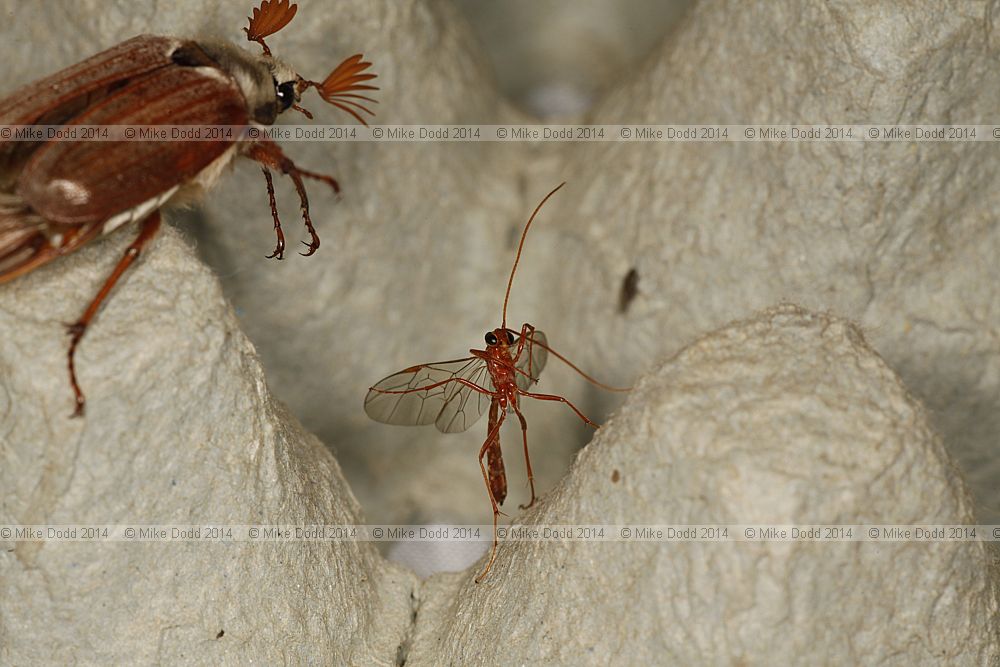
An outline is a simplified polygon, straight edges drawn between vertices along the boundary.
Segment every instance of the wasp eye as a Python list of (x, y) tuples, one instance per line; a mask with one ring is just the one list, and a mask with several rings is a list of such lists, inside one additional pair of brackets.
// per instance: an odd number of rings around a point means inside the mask
[(507, 331), (506, 334), (508, 345), (513, 345), (515, 341), (515, 337), (513, 333), (511, 331)]
[(487, 332), (485, 335), (485, 340), (488, 346), (493, 346), (498, 343), (498, 339), (493, 332)]
[(294, 103), (295, 93), (295, 82), (289, 81), (284, 83), (278, 84), (275, 81), (276, 89), (276, 94), (279, 110), (280, 113), (286, 110)]

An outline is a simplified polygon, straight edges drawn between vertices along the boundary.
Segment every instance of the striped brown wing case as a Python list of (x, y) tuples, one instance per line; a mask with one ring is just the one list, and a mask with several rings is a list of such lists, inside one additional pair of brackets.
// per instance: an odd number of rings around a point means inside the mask
[[(209, 141), (49, 142), (0, 142), (0, 283), (75, 249), (99, 234), (102, 222), (145, 203), (192, 178), (234, 144), (230, 139)], [(140, 36), (40, 81), (24, 87), (0, 102), (0, 124), (178, 125), (246, 124), (246, 104), (237, 85), (226, 73), (203, 62), (179, 64), (172, 55), (182, 48), (188, 53), (193, 43), (171, 38)]]

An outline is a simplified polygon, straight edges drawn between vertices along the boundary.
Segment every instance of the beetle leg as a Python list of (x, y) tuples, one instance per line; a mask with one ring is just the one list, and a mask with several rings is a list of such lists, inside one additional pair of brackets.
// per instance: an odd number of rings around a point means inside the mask
[(299, 196), (304, 223), (311, 238), (309, 242), (302, 242), (308, 248), (308, 252), (299, 253), (305, 256), (311, 255), (319, 248), (320, 240), (312, 223), (309, 210), (309, 203), (302, 176), (324, 181), (339, 193), (339, 184), (331, 177), (298, 168), (291, 159), (286, 156), (278, 145), (270, 141), (262, 140), (250, 145), (246, 153), (247, 157), (266, 167), (277, 169), (292, 179)]
[(74, 391), (76, 405), (73, 417), (83, 416), (85, 408), (85, 398), (79, 386), (75, 368), (75, 355), (76, 349), (91, 322), (96, 315), (101, 305), (124, 273), (133, 263), (146, 245), (158, 232), (161, 220), (159, 212), (155, 211), (142, 222), (139, 235), (127, 249), (97, 294), (77, 321), (67, 327), (71, 337), (68, 353), (68, 368), (72, 387)]
[(328, 185), (334, 190), (335, 194), (340, 194), (341, 190), (338, 182), (332, 177), (322, 174), (302, 169), (297, 167), (298, 172), (303, 176), (326, 183)]
[(275, 193), (273, 185), (273, 180), (270, 172), (266, 166), (262, 166), (262, 171), (265, 177), (269, 199), (277, 240), (275, 249), (272, 254), (265, 257), (282, 260), (285, 246), (284, 236), (277, 211)]
[[(103, 227), (102, 223), (88, 223), (78, 226), (65, 226), (58, 228), (57, 234), (51, 229), (47, 232), (40, 230), (26, 232), (22, 238), (17, 239), (0, 249), (0, 283), (4, 283), (27, 273), (59, 256), (72, 252), (98, 235)], [(5, 229), (4, 223), (17, 222), (16, 220), (3, 220), (0, 209), (0, 235), (6, 232), (10, 233), (10, 228)]]

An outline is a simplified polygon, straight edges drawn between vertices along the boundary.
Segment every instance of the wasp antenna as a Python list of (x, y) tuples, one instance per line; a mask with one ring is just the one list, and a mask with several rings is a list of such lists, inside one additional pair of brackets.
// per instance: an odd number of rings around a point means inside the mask
[(263, 0), (259, 8), (253, 8), (252, 17), (248, 17), (249, 27), (243, 29), (249, 41), (257, 42), (262, 46), (264, 53), (270, 57), (271, 53), (263, 38), (272, 35), (284, 28), (295, 16), (298, 6), (294, 4), (289, 5), (289, 0)]
[(563, 182), (547, 194), (537, 206), (530, 217), (523, 231), (517, 251), (515, 259), (508, 282), (503, 305), (502, 320), (502, 328), (506, 329), (506, 313), (511, 287), (521, 254), (527, 233), (534, 219), (539, 211), (549, 198), (567, 183)]

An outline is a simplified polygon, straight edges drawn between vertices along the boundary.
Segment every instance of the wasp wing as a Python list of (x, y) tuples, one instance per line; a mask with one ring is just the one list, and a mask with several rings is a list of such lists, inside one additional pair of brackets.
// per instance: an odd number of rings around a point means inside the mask
[(443, 433), (455, 433), (465, 431), (476, 423), (494, 399), (496, 389), (485, 361), (477, 357), (473, 357), (481, 363), (467, 368), (459, 377), (487, 391), (478, 391), (468, 385), (457, 382), (451, 383), (452, 388), (435, 422), (436, 427)]
[[(458, 432), (466, 429), (479, 418), (492, 398), (456, 380), (460, 379), (481, 387), (486, 393), (495, 391), (484, 360), (476, 356), (460, 359), (414, 366), (384, 378), (370, 389), (365, 399), (364, 408), (369, 417), (379, 422), (398, 425), (421, 425), (436, 423), (441, 432)], [(481, 399), (470, 399), (471, 394), (477, 394)]]
[[(523, 391), (528, 389), (533, 384), (537, 382), (540, 374), (546, 363), (548, 355), (547, 346), (547, 338), (541, 330), (534, 330), (527, 335), (520, 354), (515, 361), (515, 368), (522, 372), (515, 373), (517, 386)], [(518, 345), (520, 341), (515, 341), (514, 348)], [(517, 331), (514, 335), (520, 335)]]

